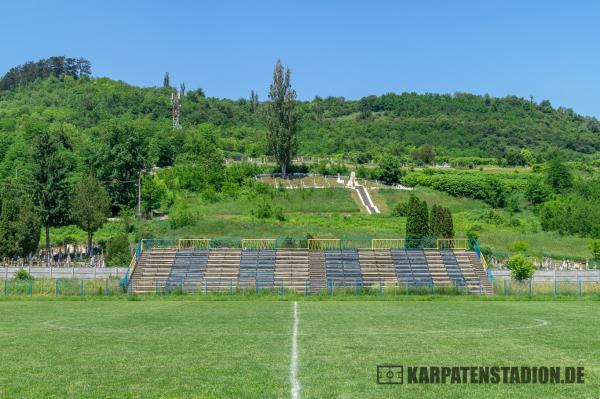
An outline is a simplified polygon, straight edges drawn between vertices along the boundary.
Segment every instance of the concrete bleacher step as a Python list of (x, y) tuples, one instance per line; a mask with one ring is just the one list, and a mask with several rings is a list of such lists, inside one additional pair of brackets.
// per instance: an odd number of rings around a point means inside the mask
[(487, 295), (491, 295), (495, 293), (492, 285), (488, 278), (487, 274), (479, 258), (476, 253), (470, 251), (466, 253), (470, 263), (471, 267), (475, 274), (479, 277), (481, 281), (482, 289), (483, 293)]
[(208, 291), (225, 291), (232, 288), (234, 289), (238, 286), (239, 271), (242, 251), (239, 249), (214, 249), (209, 251), (207, 266), (204, 275), (203, 290)]
[(309, 255), (309, 289), (312, 293), (321, 291), (326, 289), (325, 271), (324, 258), (324, 253), (321, 251), (311, 251)]
[(169, 275), (176, 254), (176, 250), (170, 249), (153, 249), (142, 253), (138, 261), (135, 269), (131, 277), (129, 289), (131, 293), (153, 293), (160, 290), (164, 285)]
[(361, 273), (362, 284), (366, 287), (378, 285), (380, 284), (384, 286), (393, 286), (397, 284), (397, 278), (392, 255), (390, 250), (359, 250), (359, 257)]
[(465, 287), (470, 294), (493, 294), (493, 288), (477, 254), (473, 251), (451, 249), (435, 250), (409, 249), (379, 250), (375, 249), (311, 251), (307, 249), (265, 249), (257, 250), (225, 249), (153, 249), (145, 251), (141, 254), (130, 280), (130, 290), (134, 293), (150, 293), (181, 289), (186, 292), (211, 291), (223, 291), (254, 288), (261, 288), (316, 292), (332, 287), (349, 289), (381, 286), (388, 287), (400, 286), (425, 287)]
[(307, 283), (310, 277), (309, 270), (310, 256), (308, 250), (300, 249), (279, 249), (276, 254), (274, 278), (275, 278), (275, 287), (284, 287), (284, 289), (301, 292), (307, 289)]

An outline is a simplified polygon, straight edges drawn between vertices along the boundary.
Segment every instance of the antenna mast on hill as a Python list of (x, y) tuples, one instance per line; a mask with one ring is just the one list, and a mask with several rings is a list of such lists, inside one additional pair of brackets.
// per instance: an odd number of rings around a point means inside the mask
[(172, 119), (173, 129), (177, 129), (181, 128), (180, 121), (181, 106), (180, 101), (180, 93), (176, 90), (178, 89), (173, 89), (172, 96), (171, 94), (172, 108)]

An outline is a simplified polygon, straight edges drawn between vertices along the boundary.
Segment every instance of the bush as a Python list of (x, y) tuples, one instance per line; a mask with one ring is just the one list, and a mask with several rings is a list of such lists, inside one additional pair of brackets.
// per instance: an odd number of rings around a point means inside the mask
[(263, 219), (274, 218), (280, 221), (286, 221), (285, 216), (281, 207), (274, 207), (268, 202), (265, 201), (258, 204), (257, 208), (252, 210), (251, 213), (254, 216), (259, 219)]
[(123, 235), (118, 235), (118, 236), (111, 238), (107, 243), (105, 250), (105, 259), (107, 266), (128, 266), (131, 259), (131, 255), (129, 243), (127, 236)]
[(27, 281), (31, 279), (31, 277), (28, 271), (23, 268), (21, 268), (14, 273), (14, 278), (17, 280), (23, 281)]
[(511, 272), (513, 278), (518, 281), (522, 281), (530, 279), (533, 275), (535, 271), (533, 263), (528, 260), (522, 255), (516, 255), (511, 257), (507, 265), (507, 267)]
[(589, 249), (592, 255), (595, 260), (600, 260), (600, 240), (590, 240), (588, 244)]
[(518, 241), (513, 242), (511, 246), (511, 250), (515, 252), (525, 252), (528, 248), (528, 244), (525, 242), (521, 240), (516, 240)]
[(174, 229), (183, 227), (195, 224), (196, 219), (185, 201), (180, 201), (175, 204), (171, 210), (170, 217), (170, 226)]
[(406, 217), (408, 214), (408, 203), (406, 202), (399, 202), (392, 210), (391, 215), (397, 217)]

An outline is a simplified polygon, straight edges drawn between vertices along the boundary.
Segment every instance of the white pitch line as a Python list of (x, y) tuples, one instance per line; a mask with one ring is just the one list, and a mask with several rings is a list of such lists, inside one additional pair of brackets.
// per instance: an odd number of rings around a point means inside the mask
[(292, 342), (291, 357), (290, 368), (290, 372), (291, 394), (292, 399), (300, 399), (300, 384), (297, 376), (298, 360), (298, 346), (297, 342), (298, 332), (298, 327), (299, 321), (297, 309), (297, 302), (294, 302), (293, 313), (294, 323), (293, 321)]

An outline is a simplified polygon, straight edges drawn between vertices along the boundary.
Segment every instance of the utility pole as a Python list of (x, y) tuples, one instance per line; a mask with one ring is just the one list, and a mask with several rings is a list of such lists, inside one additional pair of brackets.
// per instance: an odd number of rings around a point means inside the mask
[(142, 213), (141, 210), (141, 182), (142, 170), (140, 170), (138, 177), (138, 185), (137, 183), (138, 189), (138, 202), (137, 206), (138, 210), (137, 215), (138, 213), (138, 218), (141, 218)]

